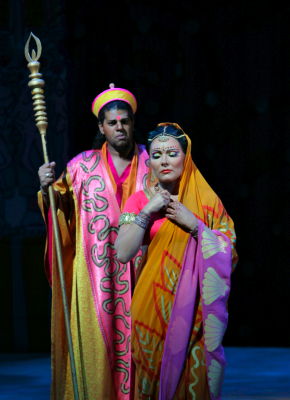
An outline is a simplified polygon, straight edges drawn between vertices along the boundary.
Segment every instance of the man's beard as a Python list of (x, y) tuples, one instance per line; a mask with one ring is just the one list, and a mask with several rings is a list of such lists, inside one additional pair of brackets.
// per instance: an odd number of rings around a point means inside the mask
[(133, 148), (133, 140), (131, 140), (128, 138), (126, 138), (126, 140), (119, 141), (117, 144), (116, 142), (114, 146), (115, 150), (116, 150), (121, 153), (127, 152)]

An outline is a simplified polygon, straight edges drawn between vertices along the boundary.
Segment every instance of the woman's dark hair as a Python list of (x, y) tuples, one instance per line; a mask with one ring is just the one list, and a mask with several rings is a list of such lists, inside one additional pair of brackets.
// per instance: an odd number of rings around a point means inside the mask
[(186, 154), (187, 146), (188, 145), (186, 137), (184, 136), (184, 132), (180, 129), (179, 129), (172, 125), (164, 125), (162, 126), (157, 126), (154, 130), (149, 132), (147, 138), (146, 147), (148, 154), (150, 153), (150, 149), (152, 141), (158, 136), (162, 134), (167, 135), (174, 138), (179, 142), (184, 154)]
[[(134, 115), (131, 107), (128, 103), (121, 100), (115, 100), (108, 103), (101, 108), (98, 115), (98, 120), (102, 125), (105, 119), (105, 113), (114, 109), (124, 110), (128, 112), (128, 115), (131, 120), (134, 121)], [(96, 149), (100, 149), (105, 141), (106, 140), (105, 136), (100, 133), (100, 131), (99, 130), (94, 139), (92, 148)]]

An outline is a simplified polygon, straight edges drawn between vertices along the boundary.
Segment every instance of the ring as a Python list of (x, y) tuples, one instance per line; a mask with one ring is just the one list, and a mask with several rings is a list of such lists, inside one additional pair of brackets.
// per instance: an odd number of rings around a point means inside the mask
[(50, 177), (51, 175), (48, 171), (45, 175), (46, 177)]

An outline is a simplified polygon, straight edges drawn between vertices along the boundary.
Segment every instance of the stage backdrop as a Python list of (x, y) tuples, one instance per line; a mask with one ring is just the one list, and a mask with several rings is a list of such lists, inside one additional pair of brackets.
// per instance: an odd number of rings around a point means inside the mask
[(136, 135), (140, 142), (144, 142), (146, 133), (161, 121), (177, 121), (193, 140), (193, 157), (198, 167), (220, 197), (236, 225), (240, 261), (232, 279), (232, 291), (229, 304), (230, 318), (224, 344), (231, 346), (290, 346), (290, 337), (287, 305), (290, 291), (288, 246), (285, 239), (289, 236), (288, 208), (289, 180), (290, 78), (289, 7), (271, 7), (264, 2), (254, 2), (250, 8), (228, 4), (195, 6), (193, 2), (185, 0), (162, 7), (152, 2), (136, 3), (128, 0), (115, 5), (106, 2), (50, 0), (12, 0), (1, 5), (0, 24), (0, 242), (1, 265), (0, 298), (2, 320), (0, 332), (0, 351), (49, 351), (50, 290), (44, 275), (43, 258), (45, 227), (36, 203), (36, 193), (39, 187), (37, 171), (42, 162), (40, 138), (34, 125), (30, 91), (27, 86), (28, 71), (22, 50), (31, 30), (41, 39), (43, 47), (41, 71), (46, 82), (46, 93), (49, 127), (47, 136), (50, 159), (56, 161), (58, 175), (72, 156), (91, 147), (98, 123), (90, 109), (93, 98), (111, 82), (131, 90), (137, 96)]

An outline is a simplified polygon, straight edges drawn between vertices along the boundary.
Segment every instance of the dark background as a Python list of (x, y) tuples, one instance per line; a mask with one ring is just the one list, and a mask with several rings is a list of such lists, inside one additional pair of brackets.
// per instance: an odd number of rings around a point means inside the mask
[(31, 30), (42, 41), (41, 71), (45, 80), (49, 128), (47, 137), (50, 159), (56, 161), (58, 175), (72, 156), (91, 147), (97, 128), (97, 120), (90, 110), (92, 99), (112, 82), (133, 92), (137, 98), (136, 130), (140, 142), (144, 141), (145, 134), (161, 121), (178, 122), (193, 140), (193, 159), (209, 183), (218, 194), (235, 222), (240, 260), (232, 280), (232, 291), (229, 304), (230, 318), (224, 344), (231, 346), (290, 346), (289, 313), (288, 309), (290, 288), (289, 269), (289, 227), (288, 206), (289, 182), (290, 74), (290, 7), (259, 1), (247, 6), (243, 3), (182, 0), (162, 6), (156, 1), (133, 2), (128, 0), (120, 2), (45, 0), (1, 0), (0, 25), (0, 261), (1, 265), (0, 302), (1, 315), (0, 352), (38, 352), (49, 351), (50, 290), (43, 272), (43, 257), (45, 229), (36, 201), (36, 193), (39, 187), (37, 171), (43, 161), (39, 134), (34, 125), (31, 96), (27, 86), (29, 73), (22, 50)]

